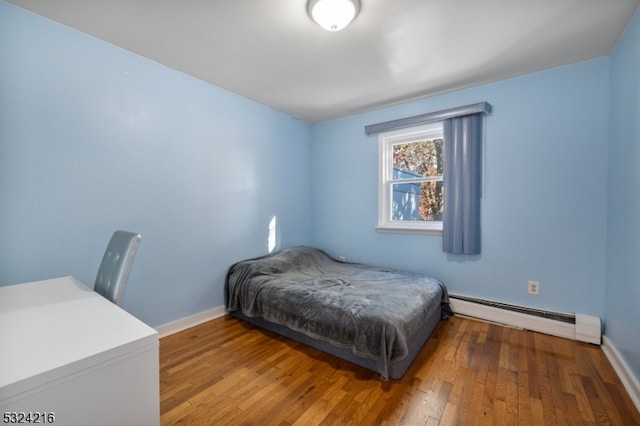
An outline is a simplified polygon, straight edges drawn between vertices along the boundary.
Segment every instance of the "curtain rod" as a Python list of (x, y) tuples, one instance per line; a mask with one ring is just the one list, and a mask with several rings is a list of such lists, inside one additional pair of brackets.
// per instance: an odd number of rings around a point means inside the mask
[(365, 134), (370, 135), (396, 129), (424, 124), (431, 122), (440, 121), (450, 118), (479, 113), (490, 114), (492, 110), (492, 106), (486, 102), (478, 103), (444, 110), (403, 118), (369, 125), (365, 126)]

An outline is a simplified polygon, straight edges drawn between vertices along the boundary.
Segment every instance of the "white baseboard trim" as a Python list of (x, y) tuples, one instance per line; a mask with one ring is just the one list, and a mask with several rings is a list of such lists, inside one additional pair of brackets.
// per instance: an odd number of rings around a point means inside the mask
[(165, 337), (214, 319), (224, 316), (226, 313), (224, 305), (210, 310), (199, 313), (195, 315), (178, 320), (161, 326), (156, 327), (156, 331), (158, 332), (159, 338)]
[(575, 325), (570, 323), (563, 322), (507, 310), (497, 308), (454, 298), (450, 298), (450, 305), (454, 313), (469, 317), (522, 329), (534, 331), (565, 338), (571, 339), (575, 339)]
[(632, 374), (631, 370), (613, 344), (605, 335), (603, 338), (603, 342), (602, 349), (624, 386), (637, 409), (640, 411), (640, 384), (637, 378)]

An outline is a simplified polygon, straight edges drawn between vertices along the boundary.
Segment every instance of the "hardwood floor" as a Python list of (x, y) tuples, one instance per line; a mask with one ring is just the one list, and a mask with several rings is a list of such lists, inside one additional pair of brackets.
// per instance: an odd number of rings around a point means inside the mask
[(599, 346), (592, 345), (457, 317), (441, 322), (403, 379), (384, 382), (374, 373), (293, 341), (259, 329), (229, 317), (223, 317), (167, 337), (160, 340), (161, 424), (220, 425), (224, 424), (323, 425), (347, 424), (354, 425), (469, 425), (474, 424), (503, 425), (640, 425), (640, 416)]

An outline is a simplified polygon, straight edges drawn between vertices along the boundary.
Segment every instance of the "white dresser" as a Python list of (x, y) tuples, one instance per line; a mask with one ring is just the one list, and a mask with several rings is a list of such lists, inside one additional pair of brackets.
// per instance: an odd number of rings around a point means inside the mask
[(30, 421), (39, 418), (39, 423), (53, 423), (57, 425), (159, 425), (159, 383), (158, 336), (156, 331), (85, 286), (72, 276), (48, 280), (0, 287), (0, 425), (31, 414)]

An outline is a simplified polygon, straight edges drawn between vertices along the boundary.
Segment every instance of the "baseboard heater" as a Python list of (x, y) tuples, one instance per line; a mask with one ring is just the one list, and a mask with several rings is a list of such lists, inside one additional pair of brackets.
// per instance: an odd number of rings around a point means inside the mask
[(450, 294), (451, 307), (454, 313), (510, 326), (544, 333), (585, 342), (597, 344), (601, 344), (601, 325), (600, 318), (588, 315), (561, 313), (521, 306)]

